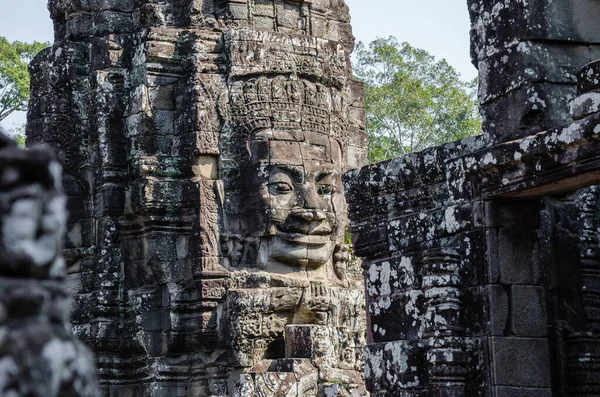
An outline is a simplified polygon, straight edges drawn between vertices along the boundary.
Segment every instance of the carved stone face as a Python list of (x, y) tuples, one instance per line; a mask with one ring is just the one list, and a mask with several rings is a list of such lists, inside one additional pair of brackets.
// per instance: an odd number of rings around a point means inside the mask
[(291, 273), (301, 268), (317, 269), (330, 261), (340, 233), (340, 226), (344, 228), (345, 222), (339, 220), (345, 213), (344, 200), (341, 189), (341, 169), (342, 159), (340, 147), (337, 141), (326, 136), (309, 133), (265, 130), (255, 134), (249, 144), (251, 163), (259, 165), (256, 169), (260, 174), (261, 183), (257, 207), (264, 210), (256, 212), (266, 219), (257, 222), (265, 226), (262, 234), (258, 260), (271, 272)]

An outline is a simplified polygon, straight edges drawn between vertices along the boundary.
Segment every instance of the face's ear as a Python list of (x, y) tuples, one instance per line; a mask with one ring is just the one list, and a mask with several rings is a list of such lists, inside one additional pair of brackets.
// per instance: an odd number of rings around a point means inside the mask
[(217, 111), (219, 116), (225, 125), (228, 121), (232, 120), (232, 110), (230, 102), (230, 96), (228, 92), (223, 92), (219, 97), (217, 101)]
[(270, 141), (266, 139), (253, 139), (246, 142), (248, 157), (246, 163), (250, 166), (256, 166), (269, 163), (270, 145)]
[(343, 152), (341, 143), (337, 140), (333, 138), (330, 138), (331, 155), (331, 159), (333, 163), (343, 168)]

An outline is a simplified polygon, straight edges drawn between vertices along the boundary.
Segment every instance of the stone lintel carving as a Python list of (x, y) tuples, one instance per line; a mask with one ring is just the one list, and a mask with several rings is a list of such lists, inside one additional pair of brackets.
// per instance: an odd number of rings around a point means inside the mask
[(600, 118), (597, 113), (574, 122), (567, 127), (559, 128), (495, 146), (476, 153), (466, 155), (448, 166), (449, 172), (458, 175), (464, 172), (464, 178), (457, 178), (457, 185), (452, 187), (453, 196), (471, 195), (487, 198), (511, 197), (516, 198), (530, 198), (553, 194), (563, 194), (599, 182), (600, 178), (598, 173), (599, 163), (596, 147), (600, 130), (597, 126)]
[(448, 166), (448, 180), (455, 179), (458, 183), (450, 188), (455, 197), (467, 195), (489, 199), (505, 197), (518, 198), (530, 198), (567, 193), (600, 181), (598, 170), (599, 162), (596, 148), (600, 132), (600, 109), (592, 107), (593, 98), (598, 95), (597, 88), (594, 84), (600, 66), (600, 62), (594, 62), (582, 68), (578, 74), (579, 94), (571, 103), (571, 112), (576, 120), (564, 127), (559, 127), (490, 147), (474, 153), (470, 153), (452, 161)]

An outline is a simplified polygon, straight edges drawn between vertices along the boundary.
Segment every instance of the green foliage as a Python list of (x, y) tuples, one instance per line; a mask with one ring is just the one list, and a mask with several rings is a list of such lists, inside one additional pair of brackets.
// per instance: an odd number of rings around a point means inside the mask
[(8, 130), (9, 136), (11, 136), (14, 141), (22, 148), (25, 148), (26, 144), (26, 137), (25, 132), (26, 128), (26, 124), (16, 125), (18, 124), (13, 124), (13, 128), (12, 128)]
[(25, 148), (26, 144), (26, 140), (25, 135), (21, 134), (19, 134), (14, 136), (13, 137), (13, 138), (20, 148)]
[(365, 98), (367, 129), (369, 137), (369, 162), (376, 162), (481, 133), (481, 122), (475, 97), (476, 81), (466, 82), (462, 81), (458, 72), (444, 60), (438, 61), (426, 51), (417, 49), (406, 43), (400, 44), (393, 36), (386, 39), (376, 39), (367, 46), (359, 42), (356, 48), (355, 75), (365, 82)]
[(29, 90), (30, 78), (28, 70), (28, 64), (38, 52), (50, 44), (37, 42), (29, 43), (25, 43), (17, 41), (10, 43), (5, 37), (0, 37), (0, 122), (14, 111), (21, 111), (26, 110), (29, 97)]

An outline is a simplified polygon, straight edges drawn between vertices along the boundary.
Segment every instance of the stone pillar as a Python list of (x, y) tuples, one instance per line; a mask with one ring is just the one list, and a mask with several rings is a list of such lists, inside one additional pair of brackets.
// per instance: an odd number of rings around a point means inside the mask
[(423, 262), (423, 286), (426, 310), (425, 318), (426, 322), (424, 337), (428, 339), (428, 349), (427, 354), (429, 385), (433, 396), (437, 395), (453, 397), (460, 397), (465, 396), (466, 390), (467, 357), (466, 346), (464, 339), (465, 333), (463, 322), (462, 294), (461, 293), (462, 281), (460, 273), (461, 257), (458, 252), (452, 249), (425, 252)]
[(57, 397), (61, 396), (86, 397), (98, 397), (99, 393), (93, 357), (87, 348), (73, 337), (70, 325), (71, 299), (64, 286), (65, 267), (61, 251), (66, 219), (65, 200), (61, 186), (61, 167), (46, 148), (37, 147), (22, 151), (0, 131), (0, 395), (15, 397)]
[(600, 260), (597, 211), (599, 196), (597, 187), (593, 187), (556, 199), (546, 199), (544, 215), (545, 242), (544, 248), (553, 254), (545, 255), (542, 259), (550, 264), (550, 294), (552, 303), (549, 307), (548, 314), (554, 323), (554, 340), (551, 348), (557, 364), (553, 366), (553, 376), (560, 381), (560, 392), (567, 395), (592, 396), (600, 393), (598, 382), (600, 373), (596, 364), (600, 356), (600, 341), (598, 326)]

